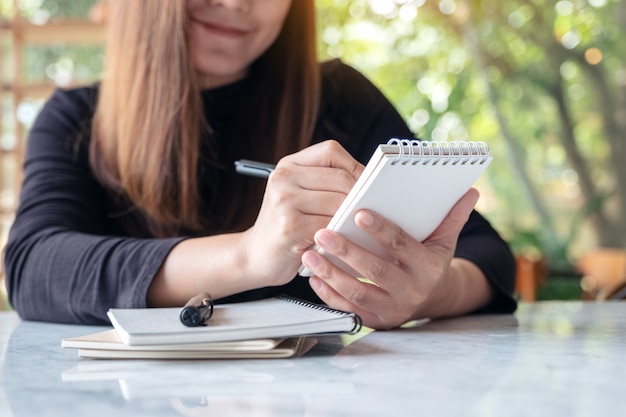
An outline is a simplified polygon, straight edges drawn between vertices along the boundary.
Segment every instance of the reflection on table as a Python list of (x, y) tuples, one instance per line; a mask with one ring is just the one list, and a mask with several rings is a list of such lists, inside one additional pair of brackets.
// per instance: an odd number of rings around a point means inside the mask
[(347, 416), (486, 415), (607, 416), (620, 404), (626, 365), (626, 303), (562, 302), (523, 304), (514, 316), (473, 316), (413, 324), (393, 331), (364, 331), (355, 336), (322, 336), (315, 347), (302, 358), (281, 360), (87, 360), (78, 358), (75, 351), (60, 349), (61, 339), (96, 332), (107, 328), (22, 322), (12, 313), (0, 313), (0, 352), (2, 356), (2, 392), (0, 396), (0, 415), (15, 416), (167, 416)]

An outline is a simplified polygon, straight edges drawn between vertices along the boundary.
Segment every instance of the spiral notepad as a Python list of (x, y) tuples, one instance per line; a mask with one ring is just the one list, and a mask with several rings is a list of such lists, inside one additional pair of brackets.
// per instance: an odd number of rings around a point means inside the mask
[[(492, 160), (487, 144), (483, 142), (441, 142), (393, 139), (385, 144), (379, 145), (361, 175), (332, 219), (327, 227), (340, 233), (350, 240), (370, 251), (386, 259), (392, 259), (386, 250), (375, 240), (356, 226), (353, 219), (359, 209), (369, 209), (381, 215), (401, 227), (417, 240), (423, 241), (435, 230), (458, 200), (468, 191)], [(357, 277), (362, 275), (340, 260), (325, 252), (320, 248), (315, 248), (339, 267)], [(298, 273), (303, 276), (311, 276), (310, 270), (302, 266)]]
[(108, 309), (108, 316), (123, 343), (129, 345), (152, 345), (225, 342), (244, 340), (275, 338), (285, 338), (305, 335), (335, 333), (355, 333), (361, 328), (361, 320), (358, 315), (329, 308), (285, 295), (266, 299), (245, 302), (216, 305), (213, 315), (206, 326), (188, 327), (181, 324), (179, 318), (180, 308), (137, 308), (133, 309), (115, 308)]

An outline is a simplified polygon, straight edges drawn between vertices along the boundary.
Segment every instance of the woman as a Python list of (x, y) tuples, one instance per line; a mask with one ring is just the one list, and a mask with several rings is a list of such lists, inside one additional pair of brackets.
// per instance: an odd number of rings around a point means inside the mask
[[(376, 146), (391, 137), (410, 137), (412, 133), (383, 95), (360, 74), (337, 60), (320, 65), (315, 54), (314, 0), (197, 0), (159, 2), (114, 0), (109, 2), (109, 29), (104, 77), (99, 85), (55, 92), (41, 112), (29, 135), (21, 200), (4, 257), (11, 305), (26, 319), (83, 323), (105, 323), (109, 307), (177, 306), (204, 290), (222, 302), (249, 300), (283, 292), (358, 313), (368, 327), (391, 328), (415, 318), (451, 316), (481, 310), (512, 312), (513, 260), (508, 247), (486, 221), (472, 209), (478, 197), (475, 190), (466, 193), (430, 239), (420, 244), (374, 213), (363, 211), (354, 220), (394, 252), (395, 263), (383, 262), (324, 227), (358, 177)], [(267, 182), (235, 174), (232, 162), (242, 158), (278, 163)], [(310, 248), (314, 242), (360, 271), (377, 285), (358, 280), (333, 266)], [(294, 275), (302, 262), (315, 274), (308, 280)]]

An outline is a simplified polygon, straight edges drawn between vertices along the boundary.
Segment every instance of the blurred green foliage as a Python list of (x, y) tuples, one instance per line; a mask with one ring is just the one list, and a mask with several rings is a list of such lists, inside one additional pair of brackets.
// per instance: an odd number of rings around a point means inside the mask
[[(0, 0), (0, 9), (5, 16), (19, 11), (20, 15), (27, 20), (35, 22), (42, 23), (52, 18), (83, 18), (88, 16), (90, 9), (98, 0), (4, 0)], [(15, 10), (14, 3), (18, 10)]]
[(318, 0), (321, 54), (325, 57), (339, 57), (366, 73), (392, 100), (418, 136), (435, 140), (485, 140), (496, 157), (478, 186), (482, 195), (479, 207), (511, 243), (516, 253), (546, 256), (551, 269), (570, 269), (578, 254), (593, 246), (625, 246), (626, 232), (623, 213), (626, 209), (626, 93), (626, 3), (622, 0), (563, 0), (554, 2), (535, 0)]
[(579, 300), (583, 298), (583, 294), (579, 278), (575, 276), (570, 276), (564, 277), (556, 275), (551, 275), (544, 285), (538, 288), (536, 297), (537, 301), (552, 300)]

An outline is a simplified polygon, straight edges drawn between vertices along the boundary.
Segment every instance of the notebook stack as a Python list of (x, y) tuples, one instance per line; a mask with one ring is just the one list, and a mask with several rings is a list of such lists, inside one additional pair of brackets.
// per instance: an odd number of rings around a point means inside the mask
[(312, 348), (317, 340), (310, 336), (335, 333), (355, 333), (361, 328), (360, 318), (355, 314), (340, 311), (287, 296), (248, 302), (216, 305), (212, 316), (205, 326), (187, 327), (180, 322), (180, 308), (110, 309), (108, 314), (114, 329), (83, 336), (62, 339), (62, 348), (77, 349), (79, 357), (107, 359), (225, 359), (248, 358), (286, 358), (299, 356)]

